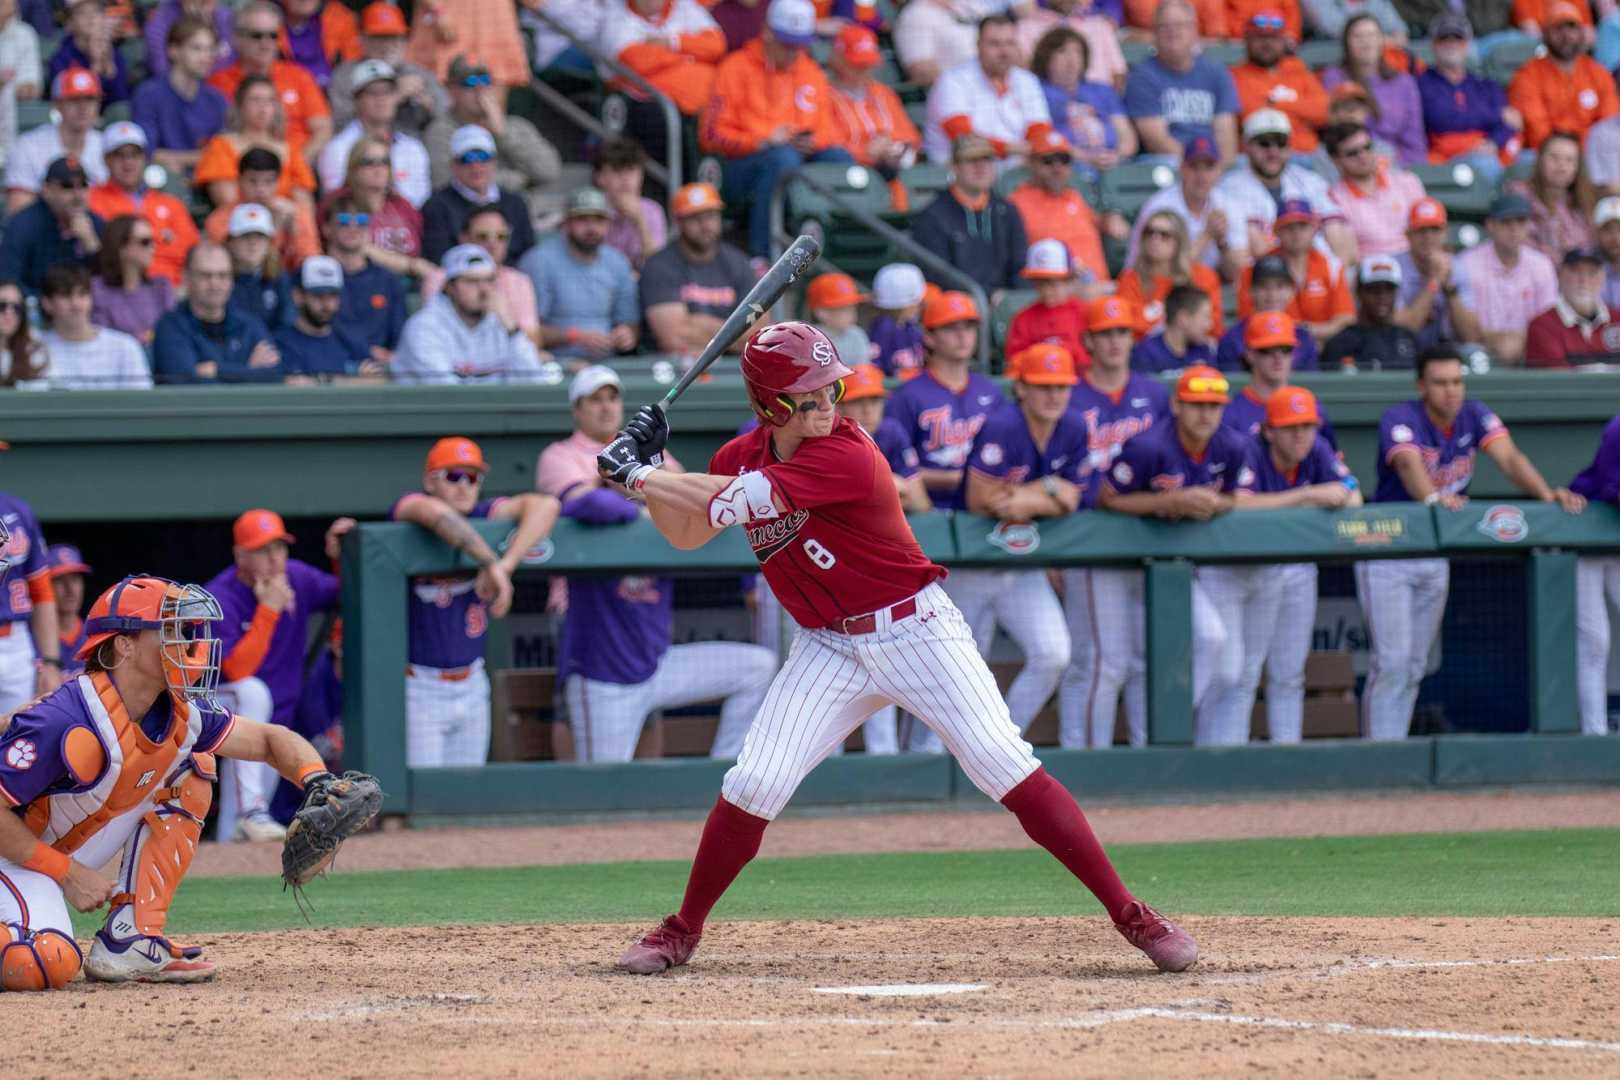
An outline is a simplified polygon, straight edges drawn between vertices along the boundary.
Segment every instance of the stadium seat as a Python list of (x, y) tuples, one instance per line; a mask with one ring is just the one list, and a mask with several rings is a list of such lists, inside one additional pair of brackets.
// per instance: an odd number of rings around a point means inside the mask
[(1415, 166), (1412, 171), (1423, 183), (1428, 194), (1441, 202), (1451, 217), (1471, 221), (1483, 221), (1496, 194), (1495, 186), (1482, 182), (1476, 170), (1465, 162), (1456, 162), (1448, 164)]
[(130, 120), (132, 116), (132, 107), (130, 101), (120, 101), (103, 106), (100, 119), (100, 124), (103, 128), (111, 123)]
[(1541, 52), (1541, 43), (1529, 39), (1505, 41), (1491, 49), (1483, 63), (1483, 76), (1507, 86), (1520, 67)]
[(1017, 313), (1035, 301), (1036, 293), (1032, 290), (1007, 290), (991, 310), (991, 358), (992, 366), (998, 374), (1004, 366), (1005, 347), (1011, 320)]
[(1168, 164), (1131, 161), (1103, 173), (1099, 198), (1099, 209), (1108, 212), (1116, 212), (1133, 221), (1143, 205), (1157, 192), (1172, 185), (1175, 181), (1176, 171)]
[(949, 167), (941, 164), (921, 163), (903, 171), (900, 177), (910, 192), (913, 210), (919, 210), (930, 202), (935, 196), (949, 187), (950, 181)]
[(51, 122), (53, 109), (50, 101), (40, 100), (17, 101), (17, 129), (20, 134)]
[[(819, 226), (826, 260), (858, 278), (869, 279), (889, 258), (889, 241), (865, 228), (849, 214), (843, 213), (833, 200), (809, 184), (796, 179), (789, 182), (785, 190), (784, 219), (790, 233), (799, 233), (809, 221)], [(840, 200), (882, 218), (889, 223), (904, 229), (904, 220), (894, 212), (888, 184), (874, 171), (858, 165), (812, 163), (801, 167), (800, 174), (832, 193)]]
[(1297, 50), (1297, 56), (1314, 71), (1319, 71), (1338, 63), (1342, 55), (1342, 47), (1336, 39), (1310, 39), (1301, 43)]

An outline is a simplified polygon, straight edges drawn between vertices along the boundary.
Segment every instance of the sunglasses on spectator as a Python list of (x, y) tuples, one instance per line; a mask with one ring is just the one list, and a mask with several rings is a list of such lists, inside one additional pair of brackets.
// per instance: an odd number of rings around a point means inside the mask
[(481, 474), (473, 471), (454, 469), (445, 471), (444, 476), (446, 482), (459, 485), (465, 484), (475, 486), (481, 482), (482, 478)]
[(489, 152), (481, 149), (476, 149), (465, 152), (457, 160), (461, 163), (478, 163), (490, 161), (492, 156)]
[(510, 238), (510, 231), (503, 231), (472, 233), (471, 238), (474, 242), (481, 243), (507, 242)]
[(1056, 153), (1041, 156), (1037, 158), (1038, 162), (1045, 165), (1054, 165), (1058, 164), (1067, 165), (1072, 162), (1072, 157), (1066, 154)]
[(1258, 14), (1250, 20), (1250, 28), (1279, 32), (1286, 29), (1285, 20), (1281, 16), (1266, 14)]
[(491, 85), (492, 80), (490, 75), (486, 73), (476, 73), (464, 77), (459, 84), (466, 88), (477, 88)]
[(1286, 148), (1288, 144), (1288, 140), (1281, 136), (1269, 136), (1261, 136), (1251, 140), (1256, 146), (1266, 149), (1281, 149)]
[(23, 305), (19, 301), (4, 300), (0, 300), (0, 313), (20, 314), (23, 309)]
[(335, 215), (337, 224), (341, 226), (367, 226), (369, 222), (369, 214), (364, 212), (340, 212)]
[(1160, 228), (1145, 228), (1142, 234), (1144, 238), (1150, 238), (1175, 239), (1175, 233), (1171, 230)]
[(57, 186), (66, 191), (87, 191), (89, 186), (86, 181), (80, 180), (79, 181), (61, 182), (57, 182)]
[(265, 41), (276, 40), (279, 36), (279, 30), (260, 30), (256, 31), (243, 29), (241, 32), (242, 36), (250, 40), (257, 41)]
[(1339, 152), (1339, 156), (1346, 158), (1359, 156), (1369, 152), (1372, 148), (1371, 142), (1369, 142), (1352, 146), (1342, 146)]
[(386, 166), (391, 164), (389, 157), (364, 157), (359, 160), (359, 165), (363, 167), (371, 167)]

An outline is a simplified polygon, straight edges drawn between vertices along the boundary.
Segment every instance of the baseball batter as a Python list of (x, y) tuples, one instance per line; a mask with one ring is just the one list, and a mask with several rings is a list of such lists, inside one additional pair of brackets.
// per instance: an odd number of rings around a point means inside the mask
[[(1063, 571), (1064, 605), (1072, 658), (1063, 673), (1059, 693), (1060, 745), (1070, 748), (1112, 745), (1119, 683), (1127, 685), (1127, 708), (1146, 737), (1145, 683), (1129, 681), (1133, 652), (1130, 635), (1118, 632), (1119, 623), (1103, 624), (1100, 619), (1128, 613), (1124, 607), (1113, 613), (1108, 605), (1122, 605), (1141, 572), (1110, 568), (1083, 568)], [(1078, 475), (1084, 486), (1081, 506), (1094, 508), (1101, 481), (1127, 440), (1170, 418), (1169, 396), (1162, 382), (1128, 368), (1138, 319), (1132, 304), (1116, 296), (1096, 298), (1089, 304), (1084, 342), (1093, 362), (1071, 392), (1069, 410), (1083, 422), (1086, 438), (1086, 460)], [(1099, 698), (1091, 690), (1105, 668), (1112, 689)]]
[[(337, 605), (339, 584), (334, 576), (289, 556), (289, 544), (294, 540), (280, 515), (266, 508), (244, 512), (233, 525), (233, 563), (208, 583), (205, 591), (219, 603), (223, 620), (218, 629), (223, 650), (221, 695), (230, 709), (255, 721), (290, 727), (301, 695), (309, 619)], [(216, 831), (219, 840), (278, 841), (285, 838), (285, 827), (270, 814), (270, 805), (279, 781), (273, 768), (247, 760), (226, 762)], [(336, 520), (327, 533), (327, 554), (335, 556), (339, 537), (354, 525), (352, 518)]]
[[(1036, 344), (1011, 357), (1010, 366), (1016, 373), (1017, 407), (1003, 409), (989, 418), (979, 432), (969, 457), (964, 493), (967, 510), (999, 519), (1006, 525), (1065, 515), (1078, 509), (1082, 493), (1081, 473), (1087, 462), (1087, 432), (1082, 419), (1068, 410), (1072, 391), (1078, 380), (1073, 356), (1062, 345)], [(1009, 631), (1025, 660), (1005, 699), (1012, 721), (1023, 733), (1049, 700), (1070, 660), (1069, 638), (1061, 605), (1044, 569), (959, 572), (950, 596), (971, 626), (979, 626), (984, 612)]]
[(3, 554), (9, 569), (0, 594), (0, 715), (8, 713), (36, 697), (55, 689), (62, 681), (59, 630), (47, 556), (47, 548), (37, 517), (25, 501), (0, 492), (0, 520), (9, 536)]
[[(195, 982), (211, 979), (215, 969), (198, 948), (179, 947), (163, 936), (169, 906), (194, 854), (211, 801), (215, 755), (264, 764), (300, 786), (329, 774), (311, 745), (286, 728), (232, 715), (212, 697), (219, 677), (220, 641), (210, 635), (224, 613), (204, 589), (156, 578), (136, 576), (113, 586), (92, 605), (80, 654), (87, 672), (13, 715), (0, 737), (0, 956), (0, 988), (11, 991), (61, 989), (80, 972), (100, 981)], [(84, 912), (111, 907), (87, 957), (76, 946), (68, 906)], [(112, 881), (98, 871), (116, 856), (122, 861)]]
[[(505, 617), (512, 603), (512, 576), (524, 556), (550, 533), (560, 512), (556, 498), (537, 494), (481, 498), (488, 465), (478, 444), (465, 437), (445, 437), (434, 443), (425, 460), (421, 490), (401, 496), (389, 511), (390, 520), (411, 522), (431, 531), (452, 548), (467, 554), (480, 568), (476, 576), (454, 575), (415, 578), (410, 582), (408, 598), (408, 666), (406, 671), (407, 765), (412, 768), (484, 765), (490, 745), (490, 686), (483, 658), (490, 619)], [(498, 554), (469, 522), (480, 519), (516, 522), (503, 554)]]
[[(1267, 405), (1273, 395), (1287, 384), (1292, 373), (1297, 336), (1297, 323), (1285, 312), (1260, 312), (1247, 319), (1244, 331), (1244, 364), (1250, 374), (1250, 383), (1231, 400), (1223, 414), (1223, 424), (1253, 438), (1258, 438), (1267, 416)], [(1318, 405), (1320, 434), (1332, 448), (1337, 449), (1336, 435)]]
[[(1171, 406), (1173, 423), (1159, 425), (1129, 440), (1102, 480), (1097, 504), (1105, 510), (1177, 520), (1205, 521), (1235, 508), (1237, 494), (1252, 490), (1253, 476), (1249, 461), (1250, 440), (1221, 424), (1221, 415), (1229, 399), (1229, 385), (1224, 375), (1212, 367), (1197, 365), (1186, 369), (1178, 380)], [(1128, 633), (1131, 649), (1128, 669), (1101, 667), (1092, 688), (1093, 745), (1106, 745), (1114, 727), (1113, 704), (1125, 682), (1129, 736), (1132, 746), (1146, 745), (1146, 724), (1144, 572), (1136, 570), (1123, 578), (1120, 594), (1102, 592), (1094, 579), (1091, 600), (1098, 612), (1098, 625), (1123, 638)], [(1193, 636), (1193, 697), (1197, 715), (1195, 741), (1202, 743), (1208, 735), (1209, 703), (1238, 679), (1241, 663), (1240, 644), (1225, 629), (1202, 583), (1209, 568), (1199, 567), (1192, 588)]]
[(602, 474), (644, 494), (654, 523), (675, 548), (695, 549), (733, 525), (744, 528), (765, 576), (801, 627), (708, 817), (680, 909), (630, 948), (619, 961), (626, 970), (646, 975), (686, 963), (693, 954), (713, 905), (758, 850), (763, 833), (808, 773), (876, 707), (902, 705), (936, 730), (974, 784), (1015, 814), (1028, 834), (1062, 861), (1102, 902), (1122, 934), (1164, 970), (1183, 971), (1197, 960), (1194, 940), (1130, 894), (1120, 880), (1071, 795), (1042, 768), (1016, 730), (966, 622), (937, 583), (946, 572), (926, 559), (904, 519), (888, 467), (865, 431), (835, 411), (841, 380), (850, 374), (823, 333), (805, 323), (784, 323), (758, 330), (743, 349), (741, 365), (751, 402), (763, 425), (721, 447), (705, 474), (672, 474), (648, 464), (668, 436), (662, 409), (645, 407), (599, 457)]
[[(578, 761), (631, 761), (648, 716), (654, 711), (722, 699), (720, 722), (710, 754), (718, 758), (735, 758), (777, 667), (776, 653), (756, 644), (720, 641), (673, 644), (673, 578), (635, 575), (622, 577), (576, 576), (568, 579), (559, 666)], [(642, 505), (601, 481), (595, 458), (615, 436), (623, 421), (621, 382), (613, 369), (599, 365), (580, 370), (569, 388), (576, 428), (570, 438), (549, 445), (538, 460), (537, 487), (561, 499), (563, 514), (585, 524), (602, 527), (631, 522), (642, 516)], [(663, 467), (674, 472), (679, 464), (666, 456)]]
[[(1198, 576), (1225, 629), (1242, 650), (1239, 680), (1214, 692), (1201, 720), (1200, 742), (1209, 745), (1238, 745), (1248, 741), (1255, 696), (1264, 668), (1269, 740), (1274, 743), (1298, 743), (1302, 734), (1305, 665), (1311, 644), (1317, 598), (1317, 567), (1313, 562), (1273, 565), (1213, 565), (1201, 568)], [(1320, 432), (1323, 424), (1315, 396), (1304, 388), (1284, 387), (1271, 394), (1260, 439), (1251, 449), (1254, 490), (1238, 492), (1236, 509), (1360, 506), (1363, 501), (1355, 478)]]
[[(1454, 346), (1438, 345), (1421, 354), (1417, 368), (1418, 399), (1390, 406), (1380, 420), (1375, 502), (1419, 502), (1455, 510), (1465, 505), (1477, 454), (1484, 451), (1514, 484), (1535, 499), (1557, 502), (1567, 512), (1580, 513), (1586, 499), (1564, 488), (1551, 489), (1530, 460), (1515, 446), (1504, 423), (1482, 403), (1466, 398), (1463, 363)], [(1355, 564), (1357, 591), (1371, 638), (1371, 654), (1361, 702), (1364, 736), (1382, 741), (1407, 737), (1413, 710), (1441, 627), (1449, 588), (1449, 563), (1444, 558), (1367, 561)]]
[[(1582, 733), (1603, 734), (1608, 731), (1607, 685), (1606, 678), (1611, 646), (1610, 607), (1620, 611), (1620, 556), (1582, 556), (1577, 563), (1577, 682)], [(1594, 461), (1571, 482), (1570, 490), (1588, 500), (1613, 504), (1620, 502), (1620, 414), (1606, 424)]]
[(84, 623), (81, 616), (85, 593), (85, 576), (93, 570), (85, 563), (79, 549), (71, 544), (50, 545), (47, 552), (50, 580), (54, 596), (61, 647), (60, 656), (64, 678), (71, 678), (83, 671), (83, 665), (75, 656), (85, 639)]

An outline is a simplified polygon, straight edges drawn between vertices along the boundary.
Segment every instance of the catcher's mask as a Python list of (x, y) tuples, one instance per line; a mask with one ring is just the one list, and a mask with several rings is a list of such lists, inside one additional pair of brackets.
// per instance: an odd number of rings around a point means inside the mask
[(178, 700), (209, 700), (217, 690), (220, 674), (221, 642), (212, 632), (211, 624), (223, 618), (218, 601), (203, 588), (148, 575), (127, 577), (101, 595), (93, 605), (86, 621), (87, 639), (76, 655), (81, 660), (88, 660), (102, 644), (119, 634), (133, 634), (148, 630), (157, 630), (163, 671), (168, 689)]

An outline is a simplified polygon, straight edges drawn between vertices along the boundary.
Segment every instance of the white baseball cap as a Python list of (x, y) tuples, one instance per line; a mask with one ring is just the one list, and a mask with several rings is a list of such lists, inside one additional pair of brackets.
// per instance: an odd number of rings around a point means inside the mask
[(1062, 240), (1048, 238), (1032, 244), (1026, 253), (1026, 264), (1022, 272), (1023, 277), (1034, 280), (1046, 279), (1050, 280), (1072, 278), (1076, 272), (1068, 249)]
[(149, 144), (144, 130), (138, 125), (130, 121), (117, 121), (107, 126), (102, 133), (103, 149), (106, 155), (128, 146), (136, 146), (145, 150)]
[(1359, 286), (1378, 284), (1387, 284), (1399, 287), (1402, 282), (1402, 274), (1398, 261), (1385, 254), (1365, 257), (1360, 263), (1357, 278)]
[(228, 235), (232, 238), (248, 235), (257, 234), (273, 237), (275, 233), (274, 219), (269, 210), (260, 204), (252, 203), (243, 203), (236, 206), (231, 213), (228, 225)]
[(447, 279), (452, 281), (464, 276), (475, 275), (493, 277), (498, 269), (492, 258), (485, 249), (475, 244), (459, 244), (448, 250), (444, 256), (441, 264)]
[(450, 142), (450, 151), (452, 160), (458, 160), (467, 153), (480, 150), (493, 157), (497, 151), (495, 141), (489, 130), (477, 125), (464, 125), (454, 130)]
[(893, 263), (884, 266), (876, 273), (873, 285), (873, 303), (876, 308), (893, 310), (920, 304), (924, 298), (926, 286), (923, 272), (911, 263)]
[(1594, 227), (1600, 227), (1612, 221), (1620, 221), (1620, 196), (1607, 196), (1597, 202), (1594, 213)]
[(571, 405), (593, 394), (603, 387), (609, 385), (622, 388), (620, 376), (614, 369), (604, 365), (593, 365), (580, 370), (573, 379), (569, 389), (569, 400)]
[(396, 81), (397, 76), (393, 65), (384, 60), (371, 58), (361, 60), (355, 64), (351, 78), (351, 88), (357, 93), (375, 81)]
[(816, 10), (812, 0), (772, 0), (768, 10), (766, 23), (776, 40), (786, 45), (802, 48), (807, 48), (815, 42)]
[(306, 292), (335, 292), (343, 290), (344, 277), (341, 265), (335, 258), (323, 255), (306, 257), (300, 268), (300, 287)]
[(1246, 118), (1243, 125), (1243, 137), (1246, 142), (1265, 135), (1281, 135), (1285, 137), (1291, 136), (1292, 130), (1291, 123), (1287, 115), (1279, 110), (1267, 108), (1255, 111)]

